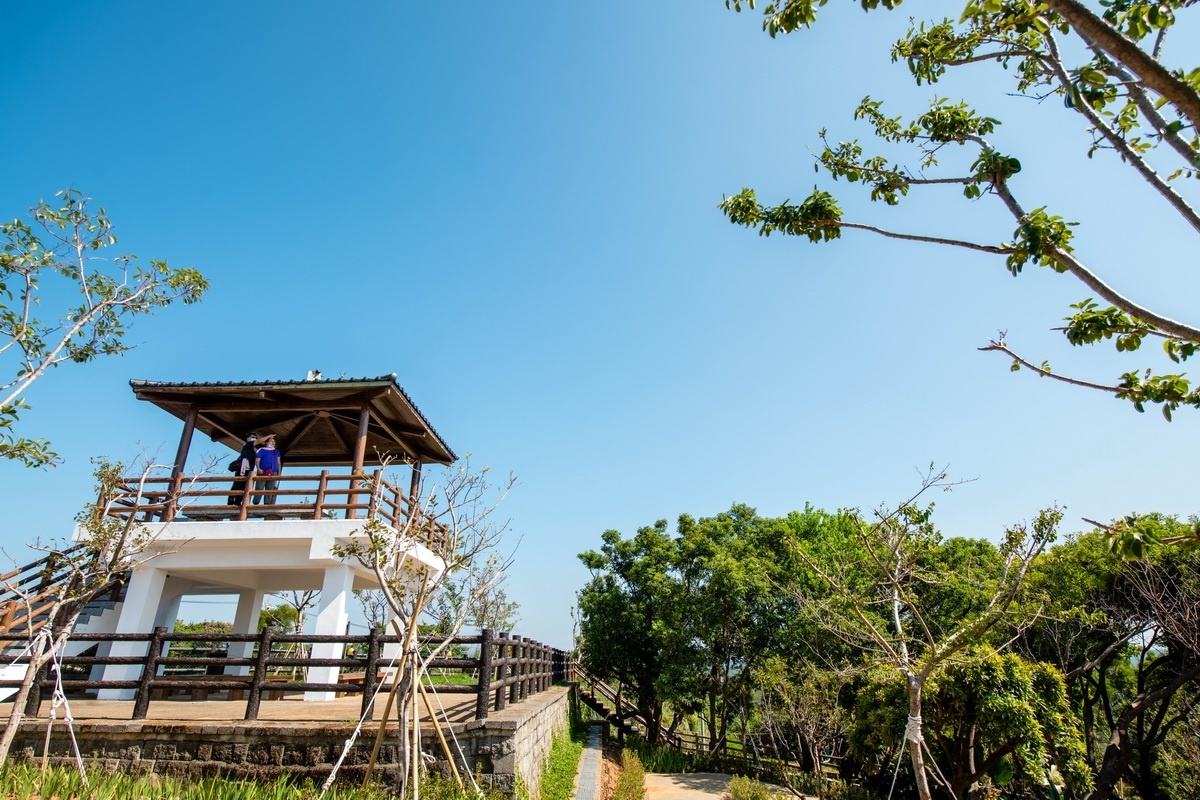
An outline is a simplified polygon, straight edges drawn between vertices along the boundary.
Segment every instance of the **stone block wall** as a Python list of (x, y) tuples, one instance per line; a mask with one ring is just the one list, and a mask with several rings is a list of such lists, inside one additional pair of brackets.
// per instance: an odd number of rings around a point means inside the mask
[[(345, 723), (295, 722), (184, 722), (96, 720), (75, 722), (75, 731), (81, 752), (92, 767), (110, 771), (147, 772), (180, 777), (205, 777), (221, 775), (267, 780), (283, 775), (309, 778), (319, 785), (327, 778), (354, 727)], [(537, 798), (539, 778), (554, 735), (569, 726), (569, 687), (554, 687), (491, 715), (488, 719), (454, 726), (454, 733), (473, 772), (481, 772), (487, 783), (512, 796), (520, 779)], [(362, 779), (374, 742), (377, 725), (365, 726), (339, 770), (339, 782), (356, 783)], [(13, 745), (14, 758), (40, 759), (47, 722), (25, 721)], [(400, 747), (394, 735), (385, 740), (375, 770), (383, 780), (394, 785), (399, 777)], [(50, 753), (53, 763), (73, 764), (71, 744), (63, 723), (58, 722), (51, 739)], [(444, 755), (432, 729), (422, 730), (422, 750), (445, 764)]]

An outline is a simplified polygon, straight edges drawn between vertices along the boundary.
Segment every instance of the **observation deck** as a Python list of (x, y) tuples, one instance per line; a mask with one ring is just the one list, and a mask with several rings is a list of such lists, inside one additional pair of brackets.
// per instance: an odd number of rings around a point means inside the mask
[[(233, 633), (254, 633), (266, 593), (321, 591), (315, 617), (315, 635), (343, 635), (348, 623), (348, 596), (352, 590), (379, 588), (374, 570), (338, 555), (338, 545), (353, 542), (370, 520), (382, 525), (396, 538), (392, 549), (402, 560), (405, 580), (419, 586), (423, 576), (445, 570), (443, 529), (420, 509), (421, 471), (425, 464), (450, 464), (457, 458), (391, 375), (377, 378), (227, 383), (171, 383), (131, 380), (134, 394), (182, 420), (183, 429), (174, 461), (160, 470), (125, 478), (99, 504), (109, 516), (138, 521), (151, 541), (130, 573), (125, 600), (115, 620), (97, 633), (143, 633), (175, 623), (182, 597), (203, 594), (239, 596)], [(188, 473), (187, 461), (197, 431), (237, 453), (250, 433), (274, 436), (283, 461), (281, 475), (215, 474), (211, 462), (198, 474)], [(315, 647), (313, 657), (339, 658), (338, 645)], [(408, 471), (408, 492), (386, 472), (397, 469)], [(330, 670), (315, 683), (337, 683), (337, 667)], [(120, 667), (108, 666), (104, 678), (120, 680)], [(315, 692), (308, 699), (332, 699), (332, 694)]]

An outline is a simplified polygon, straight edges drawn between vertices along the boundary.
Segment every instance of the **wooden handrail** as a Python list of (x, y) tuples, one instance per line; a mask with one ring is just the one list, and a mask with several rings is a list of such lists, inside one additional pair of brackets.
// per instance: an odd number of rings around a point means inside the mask
[[(435, 549), (439, 548), (444, 537), (437, 523), (412, 506), (412, 500), (395, 484), (387, 480), (378, 468), (372, 474), (334, 473), (327, 468), (319, 473), (291, 473), (270, 477), (280, 488), (274, 489), (258, 488), (264, 477), (252, 472), (243, 478), (227, 475), (203, 475), (184, 480), (179, 476), (151, 476), (144, 479), (127, 479), (119, 486), (107, 507), (107, 513), (118, 518), (133, 515), (147, 521), (156, 519), (166, 522), (189, 517), (189, 512), (202, 518), (220, 518), (242, 520), (270, 515), (323, 519), (333, 512), (343, 512), (347, 519), (380, 518), (398, 530), (408, 523), (411, 511), (416, 510), (419, 516), (412, 530), (418, 540)], [(363, 497), (363, 482), (372, 484), (371, 496)], [(241, 499), (235, 507), (221, 501), (232, 496)], [(253, 502), (265, 496), (278, 502), (259, 505)], [(230, 487), (230, 481), (237, 481), (237, 488)]]
[[(401, 643), (401, 637), (383, 635), (378, 629), (367, 635), (325, 635), (277, 634), (269, 627), (261, 634), (172, 633), (161, 627), (148, 634), (76, 634), (71, 637), (75, 642), (146, 642), (148, 651), (142, 656), (65, 656), (60, 660), (65, 669), (111, 665), (142, 666), (141, 676), (135, 680), (78, 680), (63, 678), (64, 689), (135, 689), (134, 719), (145, 718), (155, 690), (189, 688), (201, 693), (235, 689), (247, 692), (246, 720), (257, 719), (262, 692), (303, 691), (362, 692), (364, 710), (372, 699), (382, 661), (380, 655), (383, 645)], [(438, 692), (476, 694), (476, 718), (487, 718), (495, 697), (498, 708), (503, 707), (500, 697), (516, 690), (523, 698), (551, 687), (558, 665), (565, 662), (568, 654), (521, 637), (484, 631), (482, 635), (452, 637), (451, 644), (480, 644), (479, 658), (438, 658), (430, 660), (429, 667), (478, 671), (477, 685), (449, 685), (439, 687)], [(270, 673), (273, 667), (359, 667), (365, 671), (361, 684), (325, 684), (275, 679)], [(235, 658), (161, 653), (168, 642), (253, 642), (258, 645), (254, 658)], [(331, 643), (366, 645), (365, 657), (321, 658), (299, 657), (273, 650), (272, 644)], [(159, 667), (251, 667), (250, 675), (177, 676), (156, 674)], [(418, 636), (421, 646), (442, 643), (440, 635)], [(24, 641), (25, 635), (0, 634), (0, 642)], [(53, 685), (47, 673), (36, 685), (40, 703), (40, 690)], [(20, 681), (0, 681), (0, 687), (17, 686)], [(32, 713), (37, 714), (36, 702), (31, 701)]]

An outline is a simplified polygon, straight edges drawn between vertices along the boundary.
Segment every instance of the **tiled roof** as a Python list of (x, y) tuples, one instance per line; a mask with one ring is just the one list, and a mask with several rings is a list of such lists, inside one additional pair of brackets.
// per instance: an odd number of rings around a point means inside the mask
[(198, 382), (165, 382), (133, 379), (129, 382), (135, 392), (141, 389), (168, 388), (245, 388), (249, 389), (279, 387), (319, 385), (325, 387), (379, 383), (389, 384), (396, 389), (453, 460), (457, 460), (457, 456), (404, 389), (398, 382), (396, 373), (376, 377), (348, 378), (341, 377), (334, 379), (320, 378), (313, 380), (303, 379), (258, 381)]

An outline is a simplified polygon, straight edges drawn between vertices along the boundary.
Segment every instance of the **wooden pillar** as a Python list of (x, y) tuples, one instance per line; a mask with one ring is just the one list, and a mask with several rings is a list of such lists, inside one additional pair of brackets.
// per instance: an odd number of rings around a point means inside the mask
[(148, 649), (141, 676), (138, 682), (132, 720), (142, 720), (146, 718), (150, 701), (151, 685), (157, 674), (159, 662), (161, 658), (163, 642), (168, 633), (168, 628), (160, 626), (155, 628)]
[(268, 663), (270, 657), (273, 638), (275, 634), (274, 628), (268, 624), (264, 629), (260, 637), (259, 650), (257, 654), (250, 684), (248, 690), (248, 699), (244, 719), (248, 721), (256, 721), (258, 716), (263, 688), (266, 682)]
[(410, 489), (408, 499), (409, 506), (408, 510), (409, 520), (411, 522), (420, 504), (421, 478), (422, 463), (419, 461), (414, 461), (411, 466)]
[(348, 503), (351, 507), (346, 510), (345, 518), (350, 519), (356, 517), (356, 511), (353, 507), (357, 502), (357, 490), (360, 484), (360, 478), (365, 460), (369, 420), (370, 420), (370, 406), (364, 405), (360, 411), (359, 422), (354, 449), (350, 489)]
[(181, 474), (184, 470), (198, 415), (197, 407), (191, 406), (188, 411), (173, 467), (172, 476)]
[(478, 664), (478, 683), (477, 687), (475, 719), (482, 720), (488, 717), (492, 688), (493, 671), (492, 660), (493, 635), (491, 629), (483, 629), (481, 633), (480, 654)]
[(360, 411), (359, 422), (355, 444), (353, 471), (357, 474), (362, 472), (365, 459), (369, 421), (370, 419), (370, 406), (364, 406)]
[(381, 649), (381, 639), (383, 635), (383, 629), (378, 627), (372, 627), (370, 631), (365, 667), (363, 685), (363, 695), (360, 710), (360, 715), (368, 720), (372, 718), (376, 689)]
[(185, 471), (186, 459), (189, 452), (197, 418), (198, 412), (195, 406), (190, 406), (185, 419), (185, 423), (173, 465), (166, 506), (160, 516), (163, 521), (170, 521), (175, 515), (178, 505), (178, 493), (182, 484), (182, 477)]

